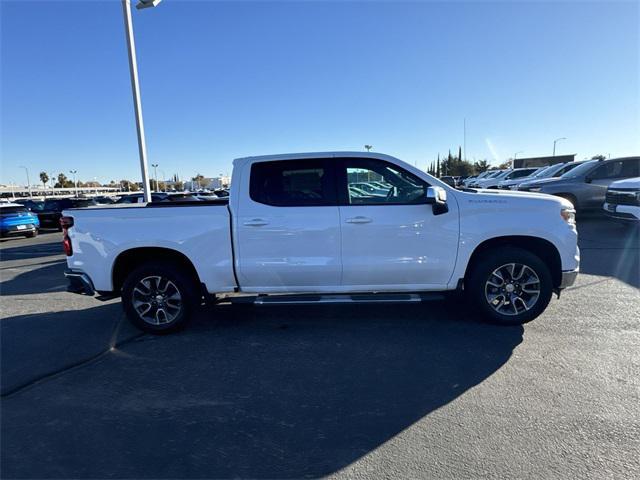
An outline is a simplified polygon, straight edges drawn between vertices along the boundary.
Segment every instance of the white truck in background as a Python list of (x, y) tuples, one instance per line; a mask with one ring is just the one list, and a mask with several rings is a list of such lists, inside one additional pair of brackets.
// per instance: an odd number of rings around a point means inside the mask
[[(257, 294), (257, 303), (343, 302), (417, 300), (423, 292), (460, 290), (484, 319), (505, 324), (518, 324), (532, 320), (544, 311), (554, 292), (573, 284), (580, 268), (573, 206), (564, 199), (541, 194), (495, 190), (453, 189), (430, 175), (389, 155), (357, 152), (332, 152), (264, 156), (235, 159), (229, 198), (198, 202), (137, 204), (66, 210), (62, 219), (70, 291), (107, 298), (121, 296), (126, 315), (138, 328), (158, 334), (183, 327), (198, 305), (240, 293)], [(350, 184), (371, 182), (375, 189), (349, 188)]]

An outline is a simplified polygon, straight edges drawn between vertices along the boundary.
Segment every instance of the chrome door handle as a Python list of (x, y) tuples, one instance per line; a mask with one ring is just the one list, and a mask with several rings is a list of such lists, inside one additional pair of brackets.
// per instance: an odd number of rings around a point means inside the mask
[(268, 225), (268, 222), (262, 219), (257, 218), (249, 221), (242, 223), (246, 226), (250, 226), (257, 227)]
[(346, 223), (357, 224), (364, 224), (372, 222), (372, 219), (367, 217), (361, 216), (355, 216), (357, 217), (350, 218), (346, 220)]

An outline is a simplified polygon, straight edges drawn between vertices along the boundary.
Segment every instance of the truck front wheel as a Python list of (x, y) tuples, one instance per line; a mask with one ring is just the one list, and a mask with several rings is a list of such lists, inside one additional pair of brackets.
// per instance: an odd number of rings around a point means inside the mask
[(155, 334), (166, 333), (177, 330), (185, 326), (198, 303), (198, 285), (180, 266), (169, 262), (148, 262), (136, 268), (126, 277), (122, 289), (122, 300), (124, 309), (128, 318), (135, 326), (144, 331)]
[(552, 277), (548, 267), (539, 257), (526, 250), (514, 247), (505, 247), (484, 252), (479, 260), (473, 266), (467, 282), (465, 280), (465, 288), (472, 303), (481, 314), (484, 319), (494, 323), (513, 325), (525, 323), (534, 319), (544, 311), (551, 299), (553, 287)]

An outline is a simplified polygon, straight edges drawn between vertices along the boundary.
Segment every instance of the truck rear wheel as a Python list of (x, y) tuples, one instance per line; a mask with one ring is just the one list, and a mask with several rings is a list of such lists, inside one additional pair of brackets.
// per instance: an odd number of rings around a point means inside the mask
[(546, 264), (537, 256), (526, 250), (514, 247), (506, 247), (485, 252), (473, 267), (465, 286), (470, 300), (486, 321), (506, 325), (517, 325), (531, 321), (543, 312), (551, 299), (553, 288), (552, 276)]
[(145, 332), (157, 334), (172, 332), (184, 327), (198, 304), (198, 283), (181, 269), (179, 265), (168, 262), (148, 262), (136, 268), (126, 277), (122, 289), (122, 301), (125, 312), (129, 320), (137, 327)]

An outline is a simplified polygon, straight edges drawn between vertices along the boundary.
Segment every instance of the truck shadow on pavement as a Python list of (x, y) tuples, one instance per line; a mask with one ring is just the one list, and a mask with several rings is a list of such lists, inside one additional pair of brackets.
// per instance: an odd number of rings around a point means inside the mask
[[(391, 305), (263, 307), (218, 306), (205, 309), (186, 331), (164, 337), (143, 336), (105, 355), (100, 360), (4, 399), (2, 422), (4, 477), (251, 478), (291, 478), (316, 477), (334, 473), (359, 459), (501, 369), (522, 339), (523, 327), (495, 327), (473, 321), (451, 303), (434, 301), (419, 305)], [(98, 307), (91, 315), (113, 314), (110, 308)]]
[(588, 274), (616, 278), (636, 288), (640, 288), (640, 230), (639, 226), (621, 224), (599, 215), (584, 216), (578, 221), (579, 245), (581, 252), (580, 272)]
[(64, 259), (58, 260), (49, 260), (36, 265), (30, 265), (38, 268), (31, 269), (19, 274), (12, 278), (5, 280), (4, 266), (0, 271), (0, 276), (3, 280), (0, 284), (0, 294), (5, 295), (23, 295), (44, 293), (56, 291), (65, 291), (67, 286), (67, 282), (64, 276), (64, 271), (66, 267), (66, 263)]

